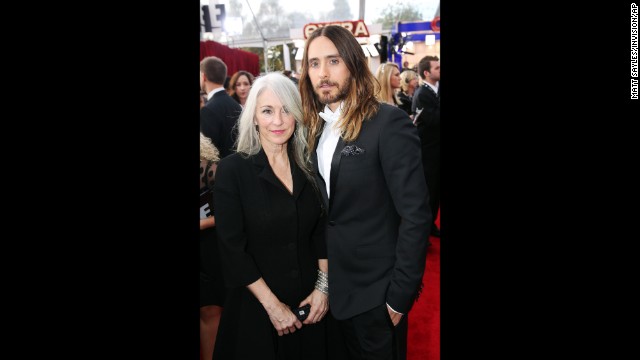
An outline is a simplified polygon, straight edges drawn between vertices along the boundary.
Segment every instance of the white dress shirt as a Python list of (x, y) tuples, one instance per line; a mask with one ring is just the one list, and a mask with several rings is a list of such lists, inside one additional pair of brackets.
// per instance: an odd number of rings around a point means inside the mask
[(337, 121), (340, 116), (343, 104), (342, 102), (334, 114), (326, 104), (324, 110), (318, 114), (324, 119), (326, 123), (319, 141), (317, 149), (318, 167), (320, 174), (325, 181), (327, 194), (330, 198), (330, 177), (332, 157), (335, 151), (340, 135), (340, 129), (336, 127)]
[(220, 87), (210, 91), (207, 95), (207, 100), (209, 100), (217, 93), (225, 90), (224, 87)]

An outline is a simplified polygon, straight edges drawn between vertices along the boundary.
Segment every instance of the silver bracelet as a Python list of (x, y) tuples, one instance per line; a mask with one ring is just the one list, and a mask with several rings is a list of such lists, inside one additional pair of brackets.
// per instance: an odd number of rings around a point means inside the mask
[(315, 283), (315, 289), (327, 295), (329, 294), (328, 274), (318, 269), (318, 275), (317, 279)]

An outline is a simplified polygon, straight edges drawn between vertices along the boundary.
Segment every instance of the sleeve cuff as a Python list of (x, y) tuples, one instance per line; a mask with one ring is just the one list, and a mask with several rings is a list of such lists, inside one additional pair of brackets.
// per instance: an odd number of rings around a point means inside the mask
[(399, 312), (395, 310), (387, 303), (386, 302), (387, 307), (392, 311), (395, 313), (402, 315), (404, 315), (404, 314)]

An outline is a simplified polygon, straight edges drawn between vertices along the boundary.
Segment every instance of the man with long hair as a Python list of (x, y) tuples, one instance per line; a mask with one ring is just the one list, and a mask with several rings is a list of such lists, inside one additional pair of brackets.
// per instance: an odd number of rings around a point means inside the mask
[(360, 45), (349, 31), (339, 26), (326, 26), (313, 31), (306, 43), (299, 86), (306, 125), (310, 131), (307, 140), (315, 174), (328, 213), (326, 234), (329, 268), (328, 274), (330, 311), (329, 326), (334, 326), (329, 345), (330, 359), (403, 359), (406, 355), (406, 317), (418, 295), (424, 270), (432, 215), (428, 205), (428, 193), (422, 167), (418, 134), (407, 114), (399, 108), (377, 101), (375, 95), (380, 86), (370, 71)]

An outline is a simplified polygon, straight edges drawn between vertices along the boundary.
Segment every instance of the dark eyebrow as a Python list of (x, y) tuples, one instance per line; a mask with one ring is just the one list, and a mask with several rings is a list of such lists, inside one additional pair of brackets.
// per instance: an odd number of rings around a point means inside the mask
[[(340, 58), (342, 57), (338, 54), (332, 54), (324, 57), (325, 58), (331, 59), (332, 58)], [(317, 61), (320, 59), (318, 58), (319, 57), (309, 58), (308, 62)]]

